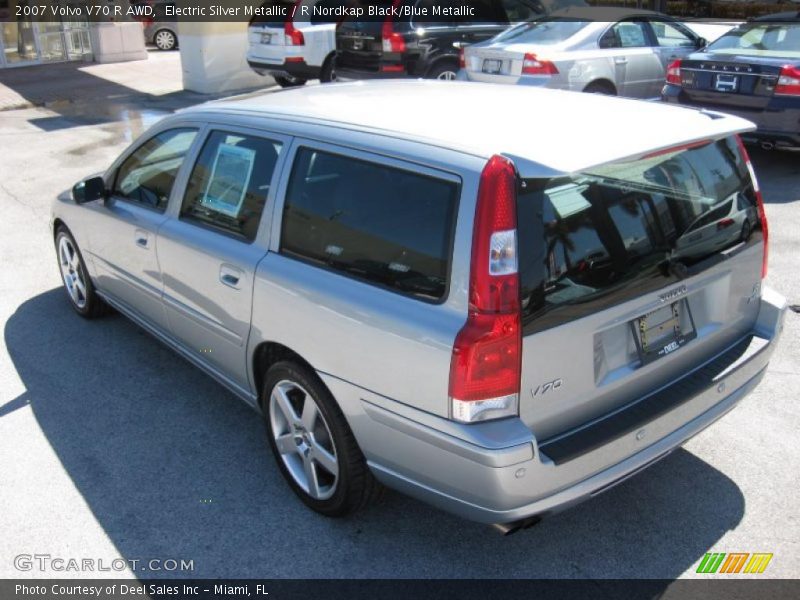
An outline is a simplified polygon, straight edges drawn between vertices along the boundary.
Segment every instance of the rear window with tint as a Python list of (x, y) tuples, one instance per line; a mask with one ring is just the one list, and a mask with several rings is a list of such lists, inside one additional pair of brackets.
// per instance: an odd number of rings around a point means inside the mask
[(755, 23), (743, 25), (725, 34), (710, 45), (707, 50), (715, 53), (771, 57), (800, 58), (800, 22), (795, 23)]
[(717, 263), (723, 252), (762, 241), (754, 188), (734, 138), (694, 148), (676, 151), (636, 161), (606, 165), (574, 176), (547, 180), (526, 180), (518, 198), (519, 262), (525, 330), (529, 333), (574, 319), (662, 287)]
[(523, 24), (508, 30), (497, 37), (496, 41), (545, 45), (557, 44), (568, 39), (583, 29), (588, 25), (588, 21), (570, 20), (546, 20)]
[(454, 183), (387, 166), (308, 148), (301, 148), (296, 156), (285, 200), (281, 240), (281, 252), (383, 287), (429, 301), (442, 301), (446, 294), (459, 186)]

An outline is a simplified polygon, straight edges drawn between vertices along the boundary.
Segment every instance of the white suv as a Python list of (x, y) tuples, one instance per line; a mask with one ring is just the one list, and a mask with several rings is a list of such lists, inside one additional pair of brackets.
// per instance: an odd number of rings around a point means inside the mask
[(270, 74), (282, 88), (303, 85), (310, 79), (320, 79), (323, 83), (335, 79), (334, 67), (335, 47), (335, 17), (315, 14), (314, 8), (332, 4), (330, 0), (267, 0), (261, 6), (264, 12), (275, 16), (256, 16), (250, 22), (248, 31), (249, 45), (247, 60), (251, 68), (261, 75)]

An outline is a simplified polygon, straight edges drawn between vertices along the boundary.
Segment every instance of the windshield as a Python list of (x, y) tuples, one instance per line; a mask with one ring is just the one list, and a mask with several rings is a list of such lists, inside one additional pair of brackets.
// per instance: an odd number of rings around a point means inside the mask
[[(557, 309), (573, 318), (667, 284), (670, 278), (677, 279), (704, 269), (728, 250), (760, 241), (760, 221), (754, 189), (734, 138), (627, 162), (604, 165), (576, 175), (548, 180), (527, 180), (518, 201), (520, 271), (523, 313), (529, 322)], [(544, 319), (535, 326), (544, 329), (548, 320)]]
[(588, 21), (568, 20), (539, 20), (534, 22), (523, 23), (502, 33), (494, 39), (498, 42), (509, 42), (542, 45), (551, 45), (565, 41), (586, 27), (589, 23)]
[(708, 51), (720, 54), (730, 54), (771, 57), (800, 58), (800, 23), (765, 23), (746, 24), (729, 32), (708, 46)]

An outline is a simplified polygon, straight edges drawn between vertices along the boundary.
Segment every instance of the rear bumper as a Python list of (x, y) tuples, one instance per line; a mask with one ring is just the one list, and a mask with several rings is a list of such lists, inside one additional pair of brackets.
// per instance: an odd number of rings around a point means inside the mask
[(336, 69), (337, 80), (345, 81), (352, 80), (387, 79), (405, 79), (413, 76), (404, 69), (395, 71), (382, 71), (359, 70), (345, 67), (341, 67), (337, 62)]
[(662, 91), (662, 100), (668, 102), (696, 108), (707, 108), (734, 115), (751, 121), (757, 125), (757, 130), (741, 135), (745, 141), (760, 143), (770, 143), (777, 147), (800, 148), (800, 99), (793, 97), (773, 97), (763, 109), (749, 109), (742, 107), (693, 101), (681, 87), (667, 84)]
[(310, 66), (303, 60), (291, 62), (271, 62), (263, 59), (249, 58), (248, 56), (247, 62), (251, 69), (260, 75), (283, 76), (287, 76), (306, 80), (320, 78), (321, 67)]
[[(786, 305), (783, 297), (766, 289), (762, 296), (758, 319), (752, 333), (724, 354), (736, 349), (737, 354), (702, 386), (686, 386), (684, 379), (675, 383), (675, 389), (689, 389), (688, 393), (666, 411), (646, 413), (648, 422), (629, 420), (629, 426), (613, 428), (600, 443), (588, 444), (569, 453), (559, 452), (550, 444), (540, 444), (518, 418), (481, 424), (461, 426), (428, 414), (417, 421), (408, 406), (391, 411), (387, 403), (360, 393), (363, 410), (360, 418), (350, 421), (376, 477), (388, 486), (471, 520), (487, 523), (507, 523), (534, 516), (553, 514), (603, 492), (654, 463), (723, 416), (756, 386), (763, 376), (782, 329)], [(641, 415), (641, 406), (651, 395), (629, 408)], [(547, 454), (548, 447), (559, 456), (556, 460)], [(607, 419), (617, 419), (627, 408)], [(585, 428), (573, 434), (578, 440)]]

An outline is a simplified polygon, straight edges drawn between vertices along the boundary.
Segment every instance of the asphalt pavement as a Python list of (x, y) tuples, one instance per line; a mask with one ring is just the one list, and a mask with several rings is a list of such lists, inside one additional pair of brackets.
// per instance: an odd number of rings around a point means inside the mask
[[(87, 107), (74, 104), (58, 109), (35, 108), (0, 112), (0, 458), (0, 577), (87, 576), (299, 577), (598, 578), (634, 577), (665, 578), (692, 577), (705, 552), (767, 552), (775, 554), (764, 577), (800, 576), (800, 530), (797, 477), (800, 472), (800, 314), (788, 314), (785, 332), (762, 384), (734, 411), (658, 464), (593, 500), (506, 539), (485, 526), (467, 522), (396, 493), (388, 493), (380, 504), (348, 520), (330, 520), (310, 512), (292, 495), (268, 453), (261, 418), (217, 384), (118, 314), (89, 323), (73, 314), (62, 292), (47, 218), (51, 198), (87, 174), (103, 169), (132, 139), (169, 109), (168, 105), (138, 102)], [(768, 282), (795, 303), (800, 301), (800, 155), (755, 151), (753, 156), (767, 204), (771, 254)], [(28, 571), (16, 556), (34, 554), (94, 560), (95, 572), (41, 571), (35, 562)], [(151, 560), (192, 561), (192, 571), (143, 570)], [(118, 558), (141, 561), (135, 569), (98, 571)]]

